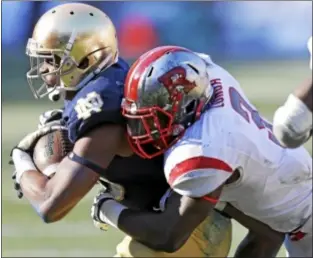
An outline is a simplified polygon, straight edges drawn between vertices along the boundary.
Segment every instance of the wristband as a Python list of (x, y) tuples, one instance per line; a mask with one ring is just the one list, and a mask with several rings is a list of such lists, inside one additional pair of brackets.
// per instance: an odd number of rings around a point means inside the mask
[(27, 171), (29, 171), (33, 170), (37, 171), (37, 170), (30, 155), (27, 153), (17, 148), (13, 150), (12, 155), (12, 159), (14, 163), (16, 171), (16, 181), (19, 185), (22, 175)]
[(128, 209), (123, 205), (119, 203), (112, 199), (110, 199), (105, 201), (104, 201), (100, 208), (99, 215), (100, 220), (116, 228), (118, 228), (118, 220), (121, 213), (124, 209)]

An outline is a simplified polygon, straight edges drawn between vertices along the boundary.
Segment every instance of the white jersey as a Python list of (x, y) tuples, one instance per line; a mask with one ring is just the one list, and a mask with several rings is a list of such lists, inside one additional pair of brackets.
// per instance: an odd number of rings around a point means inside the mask
[(227, 71), (215, 64), (207, 56), (206, 60), (209, 64), (209, 75), (215, 91), (215, 95), (211, 105), (196, 123), (187, 129), (183, 137), (171, 148), (165, 153), (165, 172), (167, 180), (173, 189), (180, 194), (195, 197), (202, 197), (212, 192), (225, 183), (235, 169), (240, 170), (240, 178), (235, 182), (224, 186), (219, 200), (231, 203), (235, 207), (247, 215), (259, 220), (280, 232), (290, 232), (303, 224), (311, 214), (312, 208), (312, 159), (308, 152), (302, 147), (292, 150), (283, 148), (278, 144), (271, 131), (271, 124), (262, 118), (246, 97), (239, 84)]

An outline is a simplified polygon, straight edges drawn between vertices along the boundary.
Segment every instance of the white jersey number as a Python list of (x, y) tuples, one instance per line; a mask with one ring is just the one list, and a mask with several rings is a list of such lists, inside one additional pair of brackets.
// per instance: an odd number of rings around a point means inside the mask
[(75, 109), (77, 113), (78, 119), (86, 119), (91, 116), (91, 115), (94, 111), (96, 113), (101, 112), (101, 109), (103, 105), (103, 102), (100, 95), (98, 93), (94, 92), (89, 92), (85, 98), (78, 99)]

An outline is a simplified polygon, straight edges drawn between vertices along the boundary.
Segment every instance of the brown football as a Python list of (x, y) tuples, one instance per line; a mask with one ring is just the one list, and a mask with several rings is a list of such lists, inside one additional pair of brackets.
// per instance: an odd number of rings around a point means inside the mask
[(47, 176), (51, 176), (55, 171), (57, 164), (61, 162), (64, 157), (72, 150), (73, 144), (69, 141), (67, 131), (65, 130), (58, 130), (53, 132), (52, 132), (41, 137), (36, 144), (34, 148), (33, 157), (34, 162), (38, 170)]

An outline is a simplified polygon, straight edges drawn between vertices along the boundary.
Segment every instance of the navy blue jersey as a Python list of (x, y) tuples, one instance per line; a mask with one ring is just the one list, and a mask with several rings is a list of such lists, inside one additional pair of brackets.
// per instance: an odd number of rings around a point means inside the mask
[(124, 83), (129, 67), (127, 63), (121, 59), (119, 59), (118, 63), (99, 74), (97, 77), (92, 80), (77, 93), (74, 98), (65, 105), (65, 109), (63, 113), (63, 118), (68, 128), (70, 142), (74, 142), (90, 130), (104, 123), (110, 123), (121, 124), (125, 122), (121, 114), (121, 102), (123, 97)]
[(150, 159), (144, 159), (136, 155), (133, 155), (129, 157), (125, 157), (115, 156), (114, 158), (102, 176), (112, 182), (122, 185), (125, 190), (125, 198), (121, 203), (130, 208), (148, 210), (153, 207), (157, 207), (162, 196), (170, 186), (168, 185), (163, 172), (163, 155)]
[[(88, 131), (99, 126), (104, 123), (116, 123), (124, 125), (125, 122), (121, 114), (121, 102), (123, 97), (124, 81), (129, 68), (127, 64), (122, 59), (117, 64), (104, 71), (96, 78), (91, 81), (75, 95), (74, 99), (65, 104), (65, 109), (63, 113), (63, 118), (66, 122), (69, 134), (69, 138), (73, 143)], [(121, 184), (125, 190), (125, 199), (121, 202), (130, 208), (143, 209), (150, 209), (154, 206), (157, 206), (161, 197), (169, 187), (165, 179), (163, 171), (163, 156), (157, 157), (153, 159), (143, 159), (136, 155), (128, 157), (120, 157), (116, 155), (108, 167), (101, 172), (100, 176), (105, 178), (115, 183)]]

